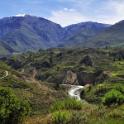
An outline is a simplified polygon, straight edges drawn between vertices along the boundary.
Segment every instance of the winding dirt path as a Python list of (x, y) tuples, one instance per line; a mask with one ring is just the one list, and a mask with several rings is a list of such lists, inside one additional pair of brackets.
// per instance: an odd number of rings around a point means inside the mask
[(5, 73), (3, 77), (0, 77), (0, 79), (4, 79), (5, 78), (9, 75), (8, 71), (5, 71)]

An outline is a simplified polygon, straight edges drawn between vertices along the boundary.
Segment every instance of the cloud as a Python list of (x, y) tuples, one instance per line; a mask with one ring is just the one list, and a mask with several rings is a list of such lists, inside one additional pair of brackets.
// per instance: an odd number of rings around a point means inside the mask
[(82, 22), (89, 21), (93, 21), (102, 23), (113, 24), (119, 21), (124, 19), (124, 0), (108, 0), (100, 1), (98, 4), (98, 0), (88, 0), (90, 1), (82, 0), (69, 0), (76, 3), (72, 6), (73, 8), (74, 9), (70, 8), (64, 8), (60, 10), (52, 11), (52, 13), (50, 17), (47, 19), (49, 19), (62, 25), (62, 26), (66, 26), (68, 25), (77, 23)]
[(108, 23), (113, 24), (119, 21), (124, 19), (124, 1), (122, 0), (108, 0), (110, 1), (106, 2), (105, 7), (103, 5), (103, 10), (102, 10), (104, 14), (102, 15), (101, 13), (101, 19), (98, 20), (105, 23)]
[(88, 18), (84, 16), (82, 16), (84, 15), (80, 13), (74, 9), (64, 8), (63, 10), (55, 11), (53, 11), (51, 15), (48, 19), (62, 25), (63, 26), (67, 26), (68, 25), (77, 23), (82, 22), (87, 20), (88, 22)]

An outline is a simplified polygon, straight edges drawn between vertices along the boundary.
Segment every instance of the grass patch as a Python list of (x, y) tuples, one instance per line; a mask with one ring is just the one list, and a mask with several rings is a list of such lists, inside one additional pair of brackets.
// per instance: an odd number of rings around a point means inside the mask
[(52, 115), (52, 124), (69, 124), (70, 120), (71, 120), (72, 116), (71, 112), (67, 111), (59, 111), (52, 113), (51, 117)]
[(81, 110), (82, 108), (82, 103), (79, 101), (75, 99), (68, 98), (62, 101), (58, 101), (54, 103), (51, 107), (50, 111), (51, 111), (54, 112), (52, 111), (65, 110)]

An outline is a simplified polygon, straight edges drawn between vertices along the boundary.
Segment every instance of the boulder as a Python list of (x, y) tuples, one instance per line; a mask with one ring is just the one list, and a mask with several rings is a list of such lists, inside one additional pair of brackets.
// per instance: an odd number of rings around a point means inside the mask
[(65, 78), (63, 82), (64, 83), (74, 85), (79, 84), (78, 81), (77, 74), (71, 71), (67, 71)]
[(84, 57), (80, 62), (80, 64), (83, 64), (87, 66), (93, 66), (93, 63), (91, 57), (87, 55), (87, 56)]

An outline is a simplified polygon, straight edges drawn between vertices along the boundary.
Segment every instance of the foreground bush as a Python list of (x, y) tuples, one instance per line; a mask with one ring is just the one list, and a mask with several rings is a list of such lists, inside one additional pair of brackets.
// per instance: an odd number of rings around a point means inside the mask
[(76, 113), (75, 111), (72, 115), (72, 116), (71, 120), (69, 124), (87, 124), (88, 120), (88, 118), (86, 114), (84, 113), (82, 113), (78, 111)]
[(29, 105), (28, 103), (23, 101), (23, 102), (18, 99), (15, 95), (10, 89), (0, 88), (0, 124), (17, 124), (22, 121), (23, 117), (25, 116), (29, 113), (30, 109)]
[(87, 122), (87, 117), (84, 113), (78, 112), (74, 112), (70, 111), (72, 112), (68, 111), (58, 111), (53, 113), (52, 114), (52, 122), (49, 124), (53, 123), (51, 124), (86, 124)]
[(52, 111), (65, 110), (71, 110), (69, 109), (77, 110), (81, 110), (82, 108), (82, 103), (79, 101), (75, 99), (71, 99), (69, 98), (67, 99), (66, 99), (62, 101), (58, 101), (54, 103), (51, 107), (51, 111), (54, 112)]
[(117, 104), (121, 104), (124, 103), (124, 96), (123, 95), (120, 91), (113, 89), (111, 91), (107, 92), (103, 98), (103, 103), (108, 106)]
[(108, 116), (114, 118), (118, 118), (116, 119), (120, 118), (124, 118), (124, 111), (118, 110), (120, 109), (116, 109), (108, 113)]
[(66, 111), (56, 111), (58, 112), (54, 112), (52, 115), (52, 123), (55, 124), (69, 124), (70, 121), (72, 117), (72, 114), (70, 112)]

